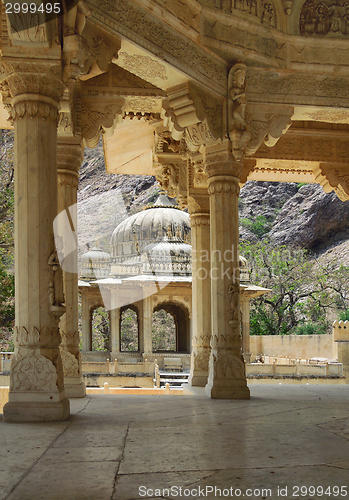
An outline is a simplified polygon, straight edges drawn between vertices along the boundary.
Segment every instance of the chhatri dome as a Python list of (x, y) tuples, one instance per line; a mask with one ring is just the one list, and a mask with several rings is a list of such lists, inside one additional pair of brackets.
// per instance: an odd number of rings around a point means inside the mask
[(95, 246), (82, 255), (81, 260), (81, 276), (80, 276), (82, 280), (89, 280), (102, 279), (108, 277), (110, 273), (110, 255), (97, 246)]
[(157, 273), (161, 274), (190, 275), (191, 271), (190, 219), (188, 214), (180, 209), (165, 193), (161, 193), (154, 205), (147, 207), (142, 211), (133, 215), (120, 223), (114, 231), (111, 240), (111, 272), (112, 276), (122, 277), (132, 275)]

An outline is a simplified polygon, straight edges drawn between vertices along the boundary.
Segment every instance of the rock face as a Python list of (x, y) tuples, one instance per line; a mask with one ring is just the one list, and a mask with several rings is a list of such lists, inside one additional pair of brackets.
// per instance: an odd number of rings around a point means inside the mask
[[(326, 194), (320, 186), (311, 184), (301, 186), (294, 183), (283, 183), (248, 181), (241, 190), (239, 199), (240, 239), (254, 242), (267, 236), (276, 245), (295, 245), (322, 252), (341, 244), (349, 238), (349, 202), (341, 202), (334, 193)], [(103, 149), (101, 145), (93, 150), (86, 148), (84, 161), (80, 170), (79, 199), (78, 209), (79, 219), (79, 235), (81, 243), (92, 242), (99, 238), (102, 245), (108, 247), (110, 235), (118, 223), (129, 214), (134, 213), (155, 200), (159, 191), (159, 187), (154, 177), (148, 176), (114, 175), (106, 173), (103, 155)]]
[(349, 202), (343, 202), (338, 199), (335, 193), (326, 194), (320, 186), (315, 184), (303, 185), (284, 205), (282, 209), (276, 218), (272, 228), (269, 234), (270, 240), (275, 244), (298, 245), (309, 249), (316, 250), (337, 241), (349, 238)]

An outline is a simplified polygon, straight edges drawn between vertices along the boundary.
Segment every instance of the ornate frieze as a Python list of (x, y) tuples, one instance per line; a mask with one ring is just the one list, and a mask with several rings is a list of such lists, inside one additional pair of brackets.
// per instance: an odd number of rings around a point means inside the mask
[(299, 72), (295, 73), (284, 73), (272, 71), (257, 71), (249, 69), (247, 73), (247, 99), (249, 103), (280, 103), (287, 104), (292, 106), (297, 105), (316, 106), (349, 107), (348, 93), (349, 79), (343, 76), (329, 76), (325, 74), (321, 75), (307, 75)]
[(60, 333), (58, 328), (54, 328), (44, 327), (40, 329), (33, 327), (28, 330), (24, 327), (19, 327), (15, 326), (13, 334), (13, 342), (16, 347), (24, 346), (28, 348), (32, 347), (51, 348), (57, 348), (61, 341)]
[(116, 2), (112, 0), (93, 1), (94, 6), (90, 5), (93, 17), (126, 36), (131, 40), (137, 41), (137, 44), (149, 50), (149, 43), (156, 47), (156, 53), (158, 57), (162, 57), (176, 67), (189, 73), (198, 81), (203, 80), (220, 94), (225, 91), (226, 71), (225, 65), (206, 53), (196, 44), (191, 42), (184, 37), (176, 34), (174, 30), (168, 29), (164, 23), (157, 23), (153, 15), (127, 0), (120, 0)]
[(345, 0), (306, 0), (301, 11), (299, 21), (299, 25), (300, 35), (309, 36), (313, 35), (339, 37), (349, 35), (349, 3)]

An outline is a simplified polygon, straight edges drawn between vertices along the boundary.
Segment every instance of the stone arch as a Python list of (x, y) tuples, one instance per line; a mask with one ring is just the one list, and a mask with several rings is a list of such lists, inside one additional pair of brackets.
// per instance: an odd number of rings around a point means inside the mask
[(110, 342), (110, 317), (109, 312), (105, 309), (103, 305), (95, 305), (90, 309), (91, 323), (92, 350), (93, 351), (108, 351)]
[(119, 327), (120, 335), (120, 351), (125, 352), (139, 352), (140, 341), (139, 334), (140, 330), (139, 317), (139, 311), (137, 306), (133, 304), (122, 307), (120, 310), (120, 323)]
[(187, 308), (183, 306), (183, 304), (172, 301), (170, 302), (162, 302), (156, 305), (156, 306), (153, 310), (153, 314), (158, 311), (163, 310), (173, 316), (176, 330), (175, 334), (176, 338), (176, 345), (175, 351), (177, 352), (190, 353), (190, 323), (189, 312)]

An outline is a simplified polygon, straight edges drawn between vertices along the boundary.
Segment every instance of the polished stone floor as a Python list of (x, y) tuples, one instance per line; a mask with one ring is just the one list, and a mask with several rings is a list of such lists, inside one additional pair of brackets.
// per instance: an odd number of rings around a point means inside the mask
[(145, 498), (188, 498), (192, 499), (215, 498), (291, 498), (320, 499), (349, 498), (349, 386), (328, 386), (252, 385), (250, 401), (211, 400), (203, 396), (130, 396), (98, 395), (70, 401), (73, 415), (68, 422), (19, 424), (0, 423), (0, 500), (127, 500)]

